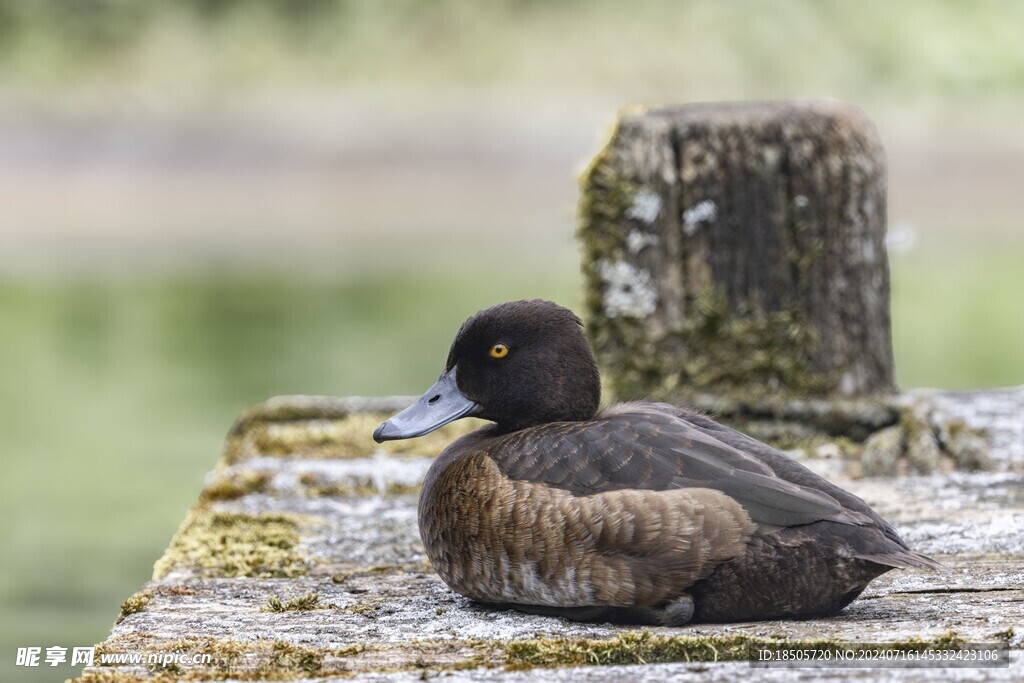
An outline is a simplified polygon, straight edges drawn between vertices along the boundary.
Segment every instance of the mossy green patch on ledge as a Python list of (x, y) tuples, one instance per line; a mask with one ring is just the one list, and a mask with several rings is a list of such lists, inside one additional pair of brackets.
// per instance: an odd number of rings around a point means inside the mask
[[(610, 639), (576, 639), (556, 638), (508, 642), (504, 648), (506, 668), (515, 670), (539, 667), (558, 667), (695, 662), (749, 661), (757, 648), (818, 649), (822, 648), (871, 649), (872, 645), (860, 645), (824, 639), (791, 641), (780, 638), (766, 638), (743, 635), (727, 636), (690, 636), (656, 635), (647, 630), (623, 633)], [(963, 644), (955, 633), (949, 632), (933, 639), (914, 638), (880, 644), (889, 649), (911, 652), (932, 648), (956, 648)]]
[(261, 611), (278, 612), (284, 612), (307, 611), (322, 609), (330, 609), (330, 605), (321, 604), (320, 599), (320, 594), (310, 591), (305, 594), (293, 597), (285, 601), (276, 596), (270, 596)]
[(215, 471), (200, 495), (200, 503), (234, 500), (251, 494), (286, 495), (296, 494), (313, 498), (329, 496), (347, 497), (399, 496), (417, 494), (421, 488), (421, 482), (386, 481), (382, 482), (376, 476), (370, 475), (334, 478), (322, 472), (311, 471), (300, 474), (297, 479), (297, 484), (285, 489), (275, 489), (272, 485), (275, 473), (268, 471), (253, 471), (244, 469), (244, 465), (230, 467), (222, 465)]
[(139, 591), (131, 596), (122, 603), (120, 612), (117, 618), (116, 623), (123, 621), (127, 616), (144, 610), (154, 595), (148, 591)]
[(125, 670), (113, 665), (101, 665), (73, 680), (82, 683), (125, 683), (139, 681), (210, 681), (227, 680), (250, 681), (264, 680), (285, 681), (313, 677), (345, 675), (349, 672), (344, 659), (365, 650), (365, 646), (359, 645), (336, 649), (311, 647), (280, 640), (246, 641), (212, 638), (184, 638), (172, 641), (160, 639), (135, 640), (129, 637), (106, 643), (97, 648), (97, 654), (110, 653), (140, 654), (144, 663), (153, 655), (164, 656), (172, 653), (209, 656), (209, 663), (195, 665), (159, 664), (145, 664), (149, 672), (141, 675), (136, 668)]
[[(339, 647), (312, 647), (279, 640), (242, 641), (216, 638), (188, 638), (171, 641), (128, 634), (102, 644), (97, 653), (161, 653), (176, 652), (210, 654), (210, 663), (178, 668), (171, 676), (169, 670), (151, 670), (149, 677), (136, 678), (138, 671), (99, 665), (78, 680), (94, 683), (100, 681), (121, 682), (131, 680), (289, 680), (311, 677), (351, 676), (370, 671), (378, 673), (428, 669), (440, 672), (502, 667), (508, 670), (669, 663), (748, 661), (757, 656), (757, 650), (836, 650), (866, 652), (882, 649), (916, 653), (929, 649), (960, 649), (967, 646), (954, 631), (929, 638), (914, 638), (865, 644), (823, 638), (797, 639), (743, 635), (664, 635), (644, 630), (624, 632), (614, 637), (601, 639), (561, 638), (502, 641), (447, 639), (422, 639), (376, 644), (355, 643)], [(1013, 635), (1008, 630), (1002, 642)]]
[(230, 437), (225, 449), (223, 464), (230, 465), (252, 457), (300, 457), (306, 459), (338, 459), (364, 457), (379, 453), (400, 455), (436, 456), (454, 440), (487, 424), (482, 421), (470, 418), (452, 423), (418, 439), (393, 441), (377, 444), (372, 439), (373, 430), (390, 414), (361, 412), (334, 419), (316, 419), (283, 421), (253, 421), (240, 433)]
[(592, 665), (612, 665), (741, 660), (746, 659), (752, 644), (770, 644), (776, 641), (751, 638), (747, 636), (670, 636), (654, 635), (645, 630), (625, 633), (610, 639), (565, 639), (561, 638), (515, 641), (505, 646), (505, 665), (511, 669), (526, 669), (536, 667), (562, 667)]
[(290, 577), (305, 574), (308, 569), (306, 561), (297, 550), (299, 542), (299, 517), (285, 514), (263, 514), (259, 515), (213, 511), (201, 504), (190, 511), (162, 557), (154, 565), (154, 579), (160, 579), (176, 567), (191, 568), (206, 576), (223, 577)]
[(272, 473), (267, 472), (244, 471), (239, 473), (235, 473), (230, 476), (223, 476), (219, 471), (212, 482), (205, 486), (200, 497), (201, 501), (233, 500), (250, 494), (264, 491), (272, 479)]
[[(267, 680), (282, 681), (315, 678), (349, 677), (365, 671), (404, 671), (428, 667), (441, 670), (455, 670), (493, 666), (500, 652), (496, 646), (477, 641), (449, 640), (417, 640), (404, 643), (366, 645), (362, 642), (334, 647), (301, 645), (285, 640), (242, 640), (208, 637), (194, 637), (172, 640), (129, 634), (111, 639), (97, 647), (97, 659), (104, 654), (140, 655), (146, 670), (140, 671), (140, 665), (99, 664), (75, 680), (80, 683), (123, 683), (139, 681), (209, 681), (232, 680), (244, 681)], [(176, 665), (145, 664), (151, 655), (164, 656), (172, 653), (207, 656), (205, 663)]]

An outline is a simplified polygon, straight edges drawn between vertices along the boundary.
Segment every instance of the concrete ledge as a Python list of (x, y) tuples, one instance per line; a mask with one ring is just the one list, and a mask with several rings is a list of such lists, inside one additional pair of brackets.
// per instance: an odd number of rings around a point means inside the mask
[[(430, 438), (377, 446), (369, 436), (381, 416), (408, 403), (406, 398), (360, 399), (278, 397), (245, 413), (229, 433), (225, 451), (148, 582), (131, 598), (98, 653), (210, 653), (208, 665), (94, 665), (79, 680), (319, 680), (357, 677), (363, 680), (407, 680), (436, 674), (473, 680), (732, 680), (737, 677), (790, 678), (787, 670), (754, 670), (744, 662), (750, 645), (779, 642), (888, 643), (908, 650), (928, 643), (1001, 642), (1012, 648), (1010, 669), (952, 669), (944, 675), (1009, 680), (1024, 678), (1024, 433), (1024, 389), (926, 394), (935, 407), (988, 435), (992, 451), (990, 471), (853, 480), (843, 453), (807, 459), (807, 464), (865, 499), (896, 525), (912, 546), (950, 565), (947, 573), (890, 572), (872, 584), (863, 596), (836, 617), (810, 621), (782, 621), (639, 630), (484, 609), (451, 592), (432, 571), (419, 540), (416, 519), (417, 489), (433, 457), (454, 437), (478, 425), (454, 423)], [(877, 669), (801, 669), (811, 681), (877, 677)], [(892, 669), (891, 679), (934, 680), (934, 670)]]

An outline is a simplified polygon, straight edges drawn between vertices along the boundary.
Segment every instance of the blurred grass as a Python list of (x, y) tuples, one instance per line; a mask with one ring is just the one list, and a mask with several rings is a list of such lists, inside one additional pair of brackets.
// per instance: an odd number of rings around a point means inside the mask
[(959, 238), (909, 251), (891, 254), (893, 339), (898, 383), (905, 388), (927, 386), (951, 389), (1024, 385), (1024, 310), (1019, 299), (1024, 287), (1024, 244), (1020, 241), (977, 241)]
[(1024, 45), (1017, 28), (1024, 23), (1024, 4), (1003, 0), (925, 0), (844, 2), (840, 0), (791, 0), (786, 3), (655, 0), (627, 4), (610, 0), (508, 0), (496, 2), (393, 0), (386, 2), (359, 0), (164, 0), (138, 3), (132, 0), (0, 0), (0, 77), (37, 87), (94, 89), (111, 83), (141, 88), (142, 93), (173, 87), (179, 98), (192, 91), (214, 101), (255, 83), (318, 86), (333, 82), (425, 84), (444, 82), (491, 84), (521, 82), (540, 86), (607, 89), (627, 85), (671, 100), (699, 89), (703, 98), (742, 94), (747, 98), (793, 94), (793, 87), (831, 94), (913, 97), (934, 92), (968, 94), (1021, 86)]

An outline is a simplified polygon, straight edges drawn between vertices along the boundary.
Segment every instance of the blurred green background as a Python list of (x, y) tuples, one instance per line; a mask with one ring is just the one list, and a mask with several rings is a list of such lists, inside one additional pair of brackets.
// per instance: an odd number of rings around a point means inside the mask
[(1024, 383), (1024, 232), (1021, 227), (1024, 192), (1024, 2), (703, 2), (211, 0), (0, 0), (0, 451), (3, 455), (0, 679), (61, 679), (71, 668), (14, 670), (16, 646), (89, 645), (104, 638), (123, 599), (143, 583), (218, 455), (222, 437), (238, 411), (271, 395), (288, 393), (361, 394), (418, 393), (436, 377), (454, 331), (466, 315), (499, 300), (540, 295), (574, 306), (582, 299), (573, 231), (577, 172), (599, 146), (617, 109), (627, 104), (775, 98), (839, 98), (860, 104), (877, 124), (889, 154), (894, 330), (899, 380), (903, 386), (976, 387)]

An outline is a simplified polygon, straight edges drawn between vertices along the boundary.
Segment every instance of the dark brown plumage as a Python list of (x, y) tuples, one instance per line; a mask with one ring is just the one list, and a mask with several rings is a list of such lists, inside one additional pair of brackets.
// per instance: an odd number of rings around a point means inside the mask
[(699, 414), (664, 403), (621, 404), (597, 414), (600, 385), (594, 359), (575, 315), (548, 301), (502, 303), (471, 317), (458, 332), (440, 381), (415, 404), (383, 424), (373, 435), (379, 440), (416, 436), (467, 414), (496, 422), (451, 444), (434, 463), (424, 483), (419, 506), (420, 533), (428, 555), (443, 580), (456, 591), (478, 601), (578, 619), (678, 625), (690, 621), (730, 621), (823, 615), (837, 612), (854, 599), (873, 578), (895, 567), (941, 567), (937, 562), (910, 550), (893, 529), (860, 499), (836, 487), (778, 451)]

